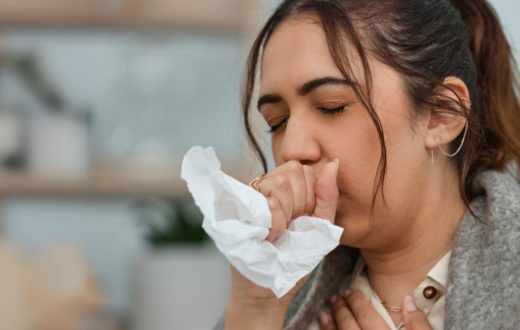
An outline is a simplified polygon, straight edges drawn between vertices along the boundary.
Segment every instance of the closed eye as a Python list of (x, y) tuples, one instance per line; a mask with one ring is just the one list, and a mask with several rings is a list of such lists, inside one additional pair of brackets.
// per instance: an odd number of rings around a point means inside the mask
[[(344, 112), (348, 106), (348, 104), (337, 107), (330, 108), (322, 107), (316, 109), (321, 113), (329, 115), (332, 115)], [(274, 133), (279, 129), (287, 123), (288, 117), (286, 117), (282, 119), (282, 120), (275, 124), (270, 126), (268, 133)]]
[(276, 124), (273, 125), (269, 127), (268, 133), (273, 133), (277, 131), (280, 128), (287, 122), (288, 118), (287, 116), (286, 118), (285, 118)]
[(346, 109), (347, 105), (343, 105), (343, 106), (332, 108), (325, 108), (323, 107), (316, 109), (320, 112), (324, 114), (330, 114), (330, 115), (344, 112)]

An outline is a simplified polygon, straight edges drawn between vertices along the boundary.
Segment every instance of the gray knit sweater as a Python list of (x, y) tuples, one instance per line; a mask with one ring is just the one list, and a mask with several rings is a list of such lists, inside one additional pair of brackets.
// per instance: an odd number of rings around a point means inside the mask
[[(476, 196), (471, 203), (472, 209), (486, 224), (477, 220), (468, 211), (464, 216), (455, 239), (449, 266), (445, 316), (445, 329), (520, 329), (520, 186), (512, 174), (493, 171), (488, 171), (481, 174), (476, 180), (475, 192)], [(295, 330), (306, 329), (317, 317), (319, 311), (323, 309), (329, 297), (338, 290), (343, 281), (350, 276), (359, 253), (355, 250), (344, 246), (339, 246), (327, 256), (313, 274), (312, 278), (297, 294), (293, 300), (286, 317), (286, 329)], [(224, 329), (224, 323), (222, 319), (215, 329)]]

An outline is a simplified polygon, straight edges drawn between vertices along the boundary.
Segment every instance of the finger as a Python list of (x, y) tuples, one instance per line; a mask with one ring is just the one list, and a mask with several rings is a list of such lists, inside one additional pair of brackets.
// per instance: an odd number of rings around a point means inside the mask
[(417, 308), (412, 297), (410, 296), (405, 296), (403, 304), (403, 317), (406, 329), (409, 330), (431, 330), (432, 328), (429, 321), (428, 321), (427, 317), (423, 311)]
[(315, 192), (316, 178), (314, 170), (311, 166), (303, 165), (303, 170), (305, 179), (306, 187), (306, 197), (305, 208), (304, 213), (308, 215), (312, 215), (314, 211), (316, 203)]
[(361, 292), (357, 290), (348, 290), (345, 294), (345, 299), (356, 320), (362, 329), (388, 329), (387, 324)]
[(286, 226), (292, 219), (293, 199), (292, 195), (293, 195), (289, 178), (285, 173), (284, 173), (270, 175), (265, 177), (258, 183), (259, 191), (267, 197), (272, 197), (276, 198), (279, 202), (285, 216), (285, 220)]
[(292, 192), (293, 204), (292, 214), (290, 218), (291, 220), (297, 218), (305, 213), (307, 193), (307, 186), (304, 173), (303, 166), (299, 162), (295, 161), (290, 161), (284, 165), (289, 178)]
[(273, 241), (284, 233), (287, 226), (286, 217), (280, 204), (279, 200), (273, 197), (267, 197), (268, 204), (271, 214), (271, 228), (268, 235), (266, 239), (271, 242)]
[(332, 317), (329, 312), (322, 311), (319, 316), (319, 320), (320, 330), (336, 330), (337, 328), (334, 321)]
[(345, 329), (352, 330), (361, 329), (353, 314), (347, 306), (344, 299), (334, 294), (331, 299), (331, 309), (334, 321), (338, 329), (342, 330)]
[(339, 160), (337, 159), (326, 164), (322, 170), (317, 180), (315, 188), (316, 200), (316, 206), (314, 212), (314, 216), (332, 221), (334, 222), (338, 199), (339, 194), (337, 184), (337, 179)]

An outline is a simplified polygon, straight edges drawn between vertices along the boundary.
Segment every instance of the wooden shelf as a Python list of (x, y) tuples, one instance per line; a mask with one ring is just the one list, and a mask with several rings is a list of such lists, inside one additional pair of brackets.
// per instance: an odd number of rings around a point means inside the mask
[[(17, 197), (56, 197), (107, 196), (135, 196), (184, 197), (190, 195), (185, 182), (180, 176), (180, 168), (151, 167), (132, 168), (114, 164), (94, 167), (88, 177), (81, 179), (56, 179), (36, 177), (23, 171), (13, 171), (0, 168), (0, 198)], [(243, 164), (239, 167), (223, 165), (224, 172), (242, 182), (249, 182), (256, 172), (250, 165)]]
[(58, 196), (62, 197), (75, 196), (102, 196), (106, 195), (113, 196), (164, 196), (175, 197), (186, 196), (188, 192), (185, 182), (180, 177), (178, 169), (144, 169), (140, 170), (115, 168), (99, 168), (92, 171), (88, 178), (82, 179), (52, 179), (38, 178), (26, 173), (0, 170), (0, 198), (29, 196), (48, 197)]
[(0, 25), (46, 25), (50, 24), (67, 25), (85, 25), (89, 23), (89, 0), (0, 0)]
[(250, 0), (128, 0), (0, 0), (0, 25), (31, 26), (126, 26), (171, 27), (198, 28), (224, 30), (241, 30), (253, 21), (257, 14), (256, 1)]
[(95, 25), (152, 26), (168, 26), (236, 30), (242, 28), (245, 23), (250, 8), (254, 1), (232, 0), (198, 0), (194, 1), (180, 0), (132, 0), (120, 1), (121, 5), (107, 8), (106, 4), (98, 4), (107, 1), (97, 0), (98, 5), (94, 5), (93, 9), (92, 20)]

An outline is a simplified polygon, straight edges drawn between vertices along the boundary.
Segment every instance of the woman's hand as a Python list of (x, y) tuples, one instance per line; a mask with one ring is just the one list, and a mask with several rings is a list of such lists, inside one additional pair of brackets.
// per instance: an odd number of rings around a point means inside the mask
[[(272, 218), (272, 227), (266, 240), (273, 241), (281, 236), (293, 220), (304, 214), (326, 219), (334, 223), (338, 199), (337, 175), (339, 162), (335, 160), (325, 164), (317, 177), (313, 168), (295, 161), (285, 163), (263, 177), (261, 181), (257, 183), (258, 189), (267, 199)], [(276, 329), (282, 326), (287, 308), (295, 293), (306, 283), (308, 276), (299, 281), (297, 285), (281, 299), (277, 299), (270, 289), (261, 287), (250, 281), (232, 267), (232, 286), (231, 299), (226, 312), (226, 328), (246, 329)]]
[[(331, 299), (330, 309), (332, 314), (323, 312), (320, 316), (319, 322), (321, 330), (359, 330), (363, 329), (376, 330), (388, 330), (389, 328), (386, 323), (373, 307), (358, 290), (353, 290), (344, 296), (335, 295)], [(432, 328), (424, 312), (418, 309), (415, 305), (412, 298), (409, 296), (404, 299), (402, 314), (406, 330), (431, 330)]]
[(296, 161), (291, 161), (282, 165), (269, 174), (265, 175), (257, 185), (260, 191), (267, 199), (272, 216), (272, 227), (266, 240), (273, 241), (284, 233), (291, 221), (305, 214), (325, 219), (334, 222), (338, 197), (337, 176), (339, 161), (335, 160), (325, 164), (318, 178), (311, 166), (303, 165)]

